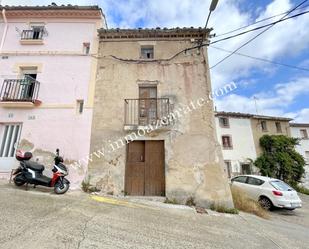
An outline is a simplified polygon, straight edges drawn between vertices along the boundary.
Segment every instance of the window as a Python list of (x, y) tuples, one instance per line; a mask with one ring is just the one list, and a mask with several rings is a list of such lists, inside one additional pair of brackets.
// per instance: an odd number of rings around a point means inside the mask
[(141, 58), (144, 59), (153, 59), (154, 57), (154, 46), (141, 46)]
[(29, 38), (35, 40), (42, 39), (43, 37), (44, 30), (45, 28), (44, 23), (30, 23), (30, 25), (32, 32), (31, 31), (32, 35), (31, 34)]
[(4, 127), (2, 134), (0, 134), (1, 138), (0, 143), (0, 157), (14, 157), (15, 153), (15, 148), (16, 143), (18, 143), (21, 130), (21, 124), (5, 124)]
[(289, 186), (289, 185), (282, 181), (276, 180), (278, 181), (271, 181), (270, 183), (275, 189), (283, 191), (291, 191), (293, 188)]
[(32, 39), (42, 39), (44, 27), (33, 27), (33, 35)]
[(232, 144), (231, 137), (228, 135), (223, 135), (222, 138), (222, 145), (224, 149), (232, 149)]
[(276, 125), (276, 129), (277, 133), (282, 133), (281, 123), (280, 122), (276, 122), (275, 125)]
[(254, 185), (259, 186), (263, 184), (264, 182), (265, 181), (252, 177), (248, 177), (248, 179), (247, 183), (251, 185)]
[(33, 95), (34, 97), (35, 88), (35, 84), (37, 77), (37, 68), (35, 67), (31, 67), (27, 68), (21, 68), (21, 74), (24, 78), (26, 80), (22, 82), (20, 88), (21, 86), (21, 98), (24, 99), (32, 99)]
[(89, 54), (90, 50), (90, 43), (88, 42), (84, 42), (83, 45), (83, 53), (85, 54)]
[(83, 113), (84, 105), (84, 100), (77, 100), (77, 106), (76, 110), (78, 114), (82, 114)]
[(267, 125), (266, 121), (261, 121), (261, 125), (262, 131), (266, 132), (267, 130)]
[(247, 177), (248, 176), (239, 176), (232, 179), (232, 182), (236, 181), (234, 182), (246, 183)]
[(304, 139), (308, 139), (308, 134), (306, 129), (301, 129), (300, 132), (301, 138)]
[(220, 127), (229, 128), (229, 119), (225, 117), (219, 117), (219, 123)]
[(226, 169), (224, 169), (226, 173), (228, 178), (231, 178), (231, 162), (227, 160), (223, 162), (225, 163), (225, 168)]

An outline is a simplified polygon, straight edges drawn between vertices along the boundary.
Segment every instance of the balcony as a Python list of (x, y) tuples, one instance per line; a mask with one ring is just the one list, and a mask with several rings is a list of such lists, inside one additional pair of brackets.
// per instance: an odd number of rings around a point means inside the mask
[[(170, 103), (168, 98), (141, 98), (137, 99), (125, 99), (125, 122), (124, 126), (125, 130), (135, 130), (149, 125), (156, 126), (161, 123), (160, 128), (169, 126), (169, 121), (164, 119), (166, 118), (168, 119), (170, 112)], [(164, 124), (162, 124), (162, 119)]]
[(28, 45), (26, 44), (33, 45), (39, 45), (43, 44), (43, 39), (44, 29), (41, 28), (39, 29), (23, 30), (21, 34), (21, 38), (20, 43), (24, 45)]
[(40, 82), (39, 82), (32, 78), (27, 76), (23, 79), (5, 79), (1, 88), (0, 97), (0, 105), (6, 107), (32, 107), (35, 105), (41, 104), (38, 99), (38, 95), (40, 86)]

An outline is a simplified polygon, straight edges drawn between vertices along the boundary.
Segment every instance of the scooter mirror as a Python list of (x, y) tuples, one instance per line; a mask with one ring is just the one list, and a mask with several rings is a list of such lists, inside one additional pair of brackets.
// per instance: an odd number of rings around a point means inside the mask
[(59, 148), (57, 148), (56, 151), (56, 155), (59, 156)]

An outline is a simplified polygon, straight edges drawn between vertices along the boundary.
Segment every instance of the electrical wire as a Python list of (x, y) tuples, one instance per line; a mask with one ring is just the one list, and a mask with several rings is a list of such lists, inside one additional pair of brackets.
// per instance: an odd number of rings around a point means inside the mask
[(262, 29), (266, 27), (271, 26), (273, 25), (284, 21), (290, 19), (309, 13), (309, 9), (308, 11), (302, 12), (292, 16), (282, 19), (279, 20), (268, 24), (251, 29), (234, 35), (230, 36), (217, 40), (214, 41), (209, 44), (212, 44), (226, 40), (240, 36), (257, 30)]
[[(216, 37), (220, 37), (228, 34), (233, 33), (242, 29), (244, 29), (259, 23), (269, 20), (282, 15), (288, 13), (288, 11), (284, 12), (283, 12), (279, 14), (277, 14), (273, 16), (268, 17), (254, 22), (250, 24), (243, 26), (227, 32), (220, 34), (216, 35)], [(298, 10), (299, 10), (309, 7), (309, 3), (308, 5), (306, 5), (302, 7), (298, 8)]]
[[(235, 52), (234, 54), (245, 57), (256, 60), (264, 62), (273, 64), (287, 67), (304, 71), (309, 71), (309, 68), (304, 68), (296, 66), (283, 63), (270, 60), (262, 58), (252, 56), (241, 53)], [(221, 48), (213, 46), (210, 45), (209, 47), (222, 51), (229, 53), (232, 53), (233, 51), (228, 50)]]
[[(212, 69), (220, 64), (230, 57), (235, 53), (248, 44), (254, 40), (258, 37), (260, 36), (274, 26), (276, 24), (272, 24), (272, 25), (268, 27), (264, 30), (250, 39), (246, 42), (236, 49), (231, 53), (230, 54), (219, 61), (214, 65), (209, 68)], [(278, 20), (283, 19), (298, 8), (299, 7), (308, 1), (309, 0), (306, 0), (302, 2), (295, 7), (293, 8), (286, 14), (281, 18)]]
[[(152, 63), (165, 62), (170, 61), (175, 58), (179, 55), (195, 49), (199, 49), (202, 47), (206, 46), (225, 40), (231, 39), (238, 36), (267, 27), (268, 27), (277, 23), (294, 18), (299, 16), (305, 14), (309, 13), (309, 11), (305, 11), (307, 12), (302, 12), (290, 17), (286, 18), (284, 18), (275, 22), (262, 26), (243, 32), (235, 35), (218, 40), (208, 43), (204, 43), (191, 47), (184, 49), (180, 51), (174, 55), (168, 58), (162, 59), (149, 60), (135, 59), (128, 59), (120, 58), (114, 55), (109, 55), (109, 57), (110, 57), (117, 60), (130, 63)], [(231, 50), (230, 53), (232, 53)]]

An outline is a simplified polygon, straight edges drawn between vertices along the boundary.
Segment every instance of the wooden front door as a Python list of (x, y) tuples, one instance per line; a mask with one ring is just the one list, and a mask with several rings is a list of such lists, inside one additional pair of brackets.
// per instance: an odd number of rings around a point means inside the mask
[(146, 125), (154, 123), (157, 119), (157, 88), (155, 87), (140, 87), (139, 90), (139, 124), (142, 125)]
[(125, 192), (129, 195), (136, 195), (159, 196), (165, 196), (165, 180), (164, 157), (164, 141), (135, 141), (128, 144), (127, 149), (127, 157), (125, 183)]
[(126, 174), (125, 189), (128, 194), (133, 195), (144, 195), (144, 186), (145, 164), (145, 141), (136, 141), (129, 143), (127, 147), (127, 153)]

